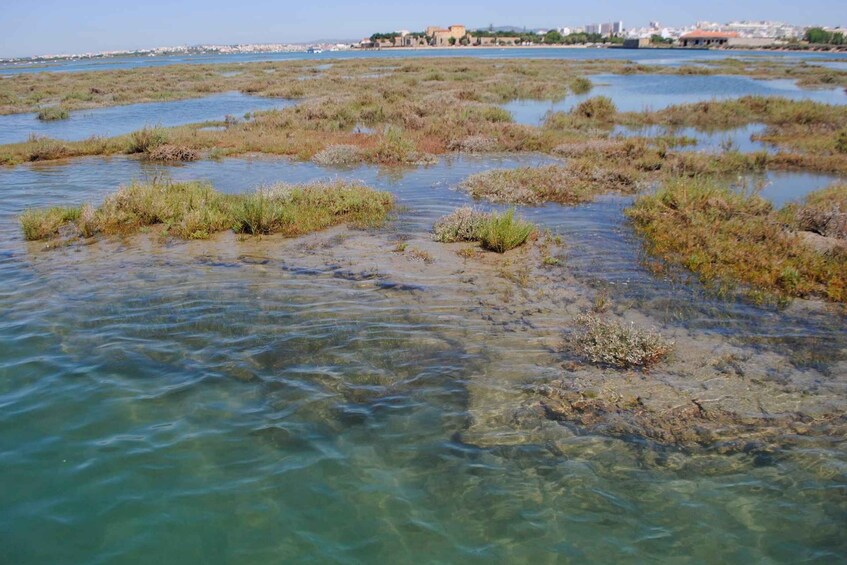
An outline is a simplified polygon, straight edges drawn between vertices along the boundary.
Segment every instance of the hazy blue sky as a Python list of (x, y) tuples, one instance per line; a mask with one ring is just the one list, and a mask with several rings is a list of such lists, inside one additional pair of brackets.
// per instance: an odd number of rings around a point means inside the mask
[(651, 19), (672, 25), (692, 23), (698, 20), (771, 19), (800, 24), (847, 25), (847, 0), (707, 0), (703, 1), (621, 0), (480, 0), (476, 1), (432, 0), (380, 2), (355, 0), (144, 0), (137, 2), (106, 0), (0, 0), (0, 56), (17, 56), (205, 43), (298, 42), (326, 38), (358, 38), (379, 30), (421, 29), (430, 24), (464, 23), (469, 26), (512, 25), (532, 27), (574, 25), (619, 19), (628, 27), (645, 25)]

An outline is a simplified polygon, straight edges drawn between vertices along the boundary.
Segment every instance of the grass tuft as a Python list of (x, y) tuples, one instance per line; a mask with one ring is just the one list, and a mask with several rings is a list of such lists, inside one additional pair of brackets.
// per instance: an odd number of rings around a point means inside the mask
[(515, 217), (514, 209), (501, 213), (487, 213), (468, 207), (463, 207), (440, 219), (434, 226), (434, 237), (436, 241), (447, 243), (462, 242), (480, 242), (483, 248), (495, 252), (502, 253), (523, 245), (535, 231), (535, 225)]
[(515, 217), (515, 211), (511, 209), (501, 214), (493, 213), (486, 220), (481, 229), (480, 236), (480, 241), (483, 248), (499, 253), (503, 253), (524, 244), (536, 228), (533, 224)]

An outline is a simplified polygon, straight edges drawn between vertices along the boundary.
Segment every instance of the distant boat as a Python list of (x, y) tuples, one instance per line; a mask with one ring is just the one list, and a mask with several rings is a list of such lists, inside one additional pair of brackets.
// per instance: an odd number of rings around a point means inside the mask
[(323, 53), (323, 49), (319, 48), (311, 47), (307, 50), (308, 53), (313, 54), (318, 54)]

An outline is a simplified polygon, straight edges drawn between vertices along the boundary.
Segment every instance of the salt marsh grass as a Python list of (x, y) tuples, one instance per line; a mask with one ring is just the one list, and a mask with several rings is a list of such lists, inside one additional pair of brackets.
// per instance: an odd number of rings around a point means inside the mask
[(468, 207), (463, 207), (440, 219), (434, 226), (434, 238), (438, 241), (446, 243), (461, 242), (480, 242), (481, 246), (485, 249), (499, 253), (503, 253), (520, 246), (527, 242), (536, 229), (533, 224), (515, 216), (515, 210), (509, 210), (501, 213), (493, 212), (487, 213)]
[(785, 218), (765, 200), (755, 194), (740, 193), (715, 180), (695, 178), (670, 181), (654, 194), (643, 196), (627, 212), (637, 230), (645, 239), (648, 252), (670, 263), (682, 266), (697, 275), (701, 281), (722, 293), (738, 285), (754, 300), (787, 299), (795, 297), (821, 297), (838, 302), (847, 302), (847, 252), (822, 253), (805, 244), (795, 232), (787, 228)]
[(55, 208), (28, 210), (19, 217), (26, 240), (47, 239), (58, 235), (64, 227), (74, 235), (89, 237), (96, 234), (131, 234), (149, 226), (162, 226), (164, 234), (183, 239), (206, 239), (215, 233), (231, 229), (237, 233), (259, 235), (279, 233), (288, 236), (296, 236), (344, 223), (357, 227), (377, 226), (384, 222), (393, 206), (393, 199), (390, 194), (376, 191), (358, 184), (339, 181), (301, 185), (279, 185), (246, 194), (228, 195), (215, 191), (209, 184), (200, 182), (175, 182), (155, 180), (151, 182), (130, 184), (107, 197), (99, 208)]

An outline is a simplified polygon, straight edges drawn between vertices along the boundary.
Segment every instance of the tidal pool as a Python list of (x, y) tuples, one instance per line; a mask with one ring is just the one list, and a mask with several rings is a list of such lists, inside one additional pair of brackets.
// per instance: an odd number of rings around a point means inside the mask
[(562, 100), (554, 102), (546, 101), (518, 100), (502, 105), (505, 109), (511, 112), (516, 122), (529, 125), (538, 125), (542, 123), (547, 113), (554, 111), (569, 111), (583, 101), (596, 96), (607, 96), (613, 101), (619, 111), (630, 112), (639, 112), (647, 110), (660, 110), (668, 106), (715, 100), (725, 100), (749, 95), (764, 96), (777, 96), (797, 100), (810, 100), (826, 104), (847, 105), (847, 92), (840, 88), (816, 90), (804, 89), (789, 80), (758, 80), (741, 76), (719, 75), (615, 75), (605, 74), (590, 77), (595, 86), (591, 91), (585, 94), (568, 96)]
[(252, 96), (234, 92), (229, 92), (196, 99), (151, 103), (144, 103), (93, 109), (72, 111), (68, 120), (40, 121), (35, 113), (0, 115), (0, 145), (26, 141), (31, 134), (70, 141), (79, 141), (93, 136), (110, 137), (129, 133), (147, 126), (160, 126), (169, 127), (199, 122), (222, 120), (229, 114), (239, 118), (248, 112), (283, 108), (293, 105), (293, 101)]
[(695, 141), (690, 145), (682, 145), (674, 148), (675, 151), (705, 151), (714, 153), (729, 150), (735, 150), (746, 153), (761, 151), (773, 153), (778, 149), (773, 145), (751, 139), (765, 132), (766, 128), (765, 124), (752, 124), (747, 126), (723, 131), (703, 131), (693, 127), (675, 128), (668, 128), (661, 126), (635, 127), (615, 126), (609, 136), (614, 137), (642, 137), (650, 139), (668, 136), (683, 137)]
[[(582, 308), (596, 288), (605, 288), (617, 309), (635, 311), (694, 346), (731, 347), (767, 364), (755, 376), (785, 387), (844, 394), (847, 338), (843, 314), (801, 304), (782, 310), (711, 296), (696, 285), (653, 276), (641, 263), (641, 246), (621, 214), (629, 198), (610, 196), (573, 209), (551, 204), (518, 211), (564, 239), (564, 269), (550, 273), (550, 288), (563, 302), (531, 301), (492, 268), (469, 266), (428, 238), (434, 219), (471, 200), (455, 186), (468, 175), (485, 169), (547, 163), (545, 156), (454, 158), (420, 170), (328, 169), (281, 159), (229, 159), (164, 168), (126, 157), (0, 169), (0, 311), (0, 482), (0, 527), (3, 559), (13, 563), (117, 561), (208, 562), (304, 560), (333, 561), (583, 561), (644, 563), (688, 556), (695, 562), (835, 562), (847, 559), (847, 447), (838, 437), (764, 455), (691, 453), (589, 434), (553, 423), (528, 430), (501, 416), (503, 408), (526, 397), (526, 387), (562, 376), (563, 357), (550, 343), (560, 332), (563, 313)], [(389, 226), (370, 232), (338, 230), (294, 240), (223, 237), (208, 242), (170, 243), (142, 237), (48, 250), (22, 241), (15, 217), (25, 207), (99, 201), (121, 183), (165, 172), (177, 179), (208, 179), (219, 189), (235, 193), (280, 181), (299, 182), (330, 177), (354, 178), (395, 194), (401, 209)], [(391, 250), (399, 240), (434, 252), (433, 265), (407, 260)], [(796, 181), (795, 195), (829, 184), (827, 177), (805, 176)], [(773, 186), (793, 176), (772, 175)]]

